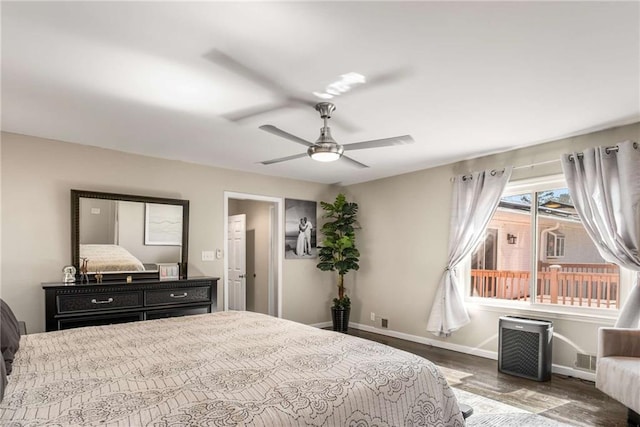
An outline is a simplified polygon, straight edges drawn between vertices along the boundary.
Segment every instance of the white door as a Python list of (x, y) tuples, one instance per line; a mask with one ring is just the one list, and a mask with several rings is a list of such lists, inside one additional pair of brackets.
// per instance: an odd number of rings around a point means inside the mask
[(229, 294), (229, 310), (246, 310), (246, 214), (240, 214), (228, 217), (228, 272)]

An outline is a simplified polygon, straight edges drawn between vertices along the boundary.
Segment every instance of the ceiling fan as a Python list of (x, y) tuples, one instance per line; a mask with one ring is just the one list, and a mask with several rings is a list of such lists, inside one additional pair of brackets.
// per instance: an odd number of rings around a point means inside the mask
[(366, 149), (408, 144), (414, 143), (413, 138), (409, 135), (366, 141), (342, 145), (336, 142), (331, 135), (330, 129), (327, 125), (333, 111), (335, 111), (335, 105), (329, 102), (320, 102), (315, 105), (315, 109), (319, 112), (321, 117), (324, 121), (324, 125), (320, 130), (320, 135), (316, 141), (312, 143), (280, 129), (272, 125), (263, 125), (259, 127), (260, 129), (273, 134), (303, 145), (307, 147), (307, 152), (281, 158), (259, 162), (265, 165), (268, 165), (301, 158), (307, 155), (315, 160), (323, 162), (330, 162), (342, 158), (354, 165), (361, 168), (367, 168), (370, 167), (349, 157), (343, 155), (344, 151)]
[[(343, 96), (353, 89), (357, 91), (365, 87), (370, 88), (390, 83), (400, 79), (409, 72), (405, 69), (399, 69), (367, 77), (357, 73), (349, 73), (342, 75), (340, 80), (328, 85), (323, 92), (311, 92), (307, 93), (296, 90), (280, 82), (275, 78), (248, 65), (215, 48), (205, 54), (203, 57), (269, 90), (278, 96), (279, 100), (267, 104), (254, 106), (228, 113), (222, 116), (231, 121), (237, 122), (278, 109), (314, 106), (319, 100), (337, 96)], [(344, 120), (334, 120), (335, 124), (348, 131), (357, 131), (358, 127)]]

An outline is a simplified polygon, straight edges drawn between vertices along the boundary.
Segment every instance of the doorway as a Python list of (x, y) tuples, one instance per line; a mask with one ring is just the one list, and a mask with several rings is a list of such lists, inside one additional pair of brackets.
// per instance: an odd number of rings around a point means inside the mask
[(281, 227), (283, 220), (283, 199), (242, 193), (225, 192), (224, 197), (225, 239), (224, 262), (225, 277), (223, 282), (224, 292), (224, 310), (247, 310), (281, 317), (282, 313), (281, 301), (283, 249)]

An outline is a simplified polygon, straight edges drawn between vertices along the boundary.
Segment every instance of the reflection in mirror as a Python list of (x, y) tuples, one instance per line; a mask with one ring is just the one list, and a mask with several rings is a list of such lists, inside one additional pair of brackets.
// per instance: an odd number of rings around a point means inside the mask
[(186, 230), (188, 230), (188, 201), (173, 199), (162, 199), (140, 196), (122, 195), (107, 193), (85, 192), (78, 190), (72, 190), (72, 200), (75, 212), (72, 240), (75, 265), (81, 259), (87, 259), (87, 273), (158, 273), (158, 264), (170, 263), (179, 264), (182, 275), (186, 274), (186, 253), (183, 253), (187, 242)]
[(154, 204), (116, 200), (108, 200), (88, 198), (80, 198), (80, 258), (88, 258), (87, 266), (90, 273), (116, 271), (120, 272), (157, 271), (157, 263), (179, 263), (181, 256), (182, 228), (182, 206)]

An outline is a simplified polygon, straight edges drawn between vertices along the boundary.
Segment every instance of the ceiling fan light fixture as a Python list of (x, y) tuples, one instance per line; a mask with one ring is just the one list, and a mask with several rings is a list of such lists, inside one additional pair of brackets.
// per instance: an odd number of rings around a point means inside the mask
[(324, 162), (330, 162), (338, 160), (343, 155), (344, 149), (341, 145), (334, 143), (316, 143), (308, 148), (307, 153), (312, 159), (317, 161)]

